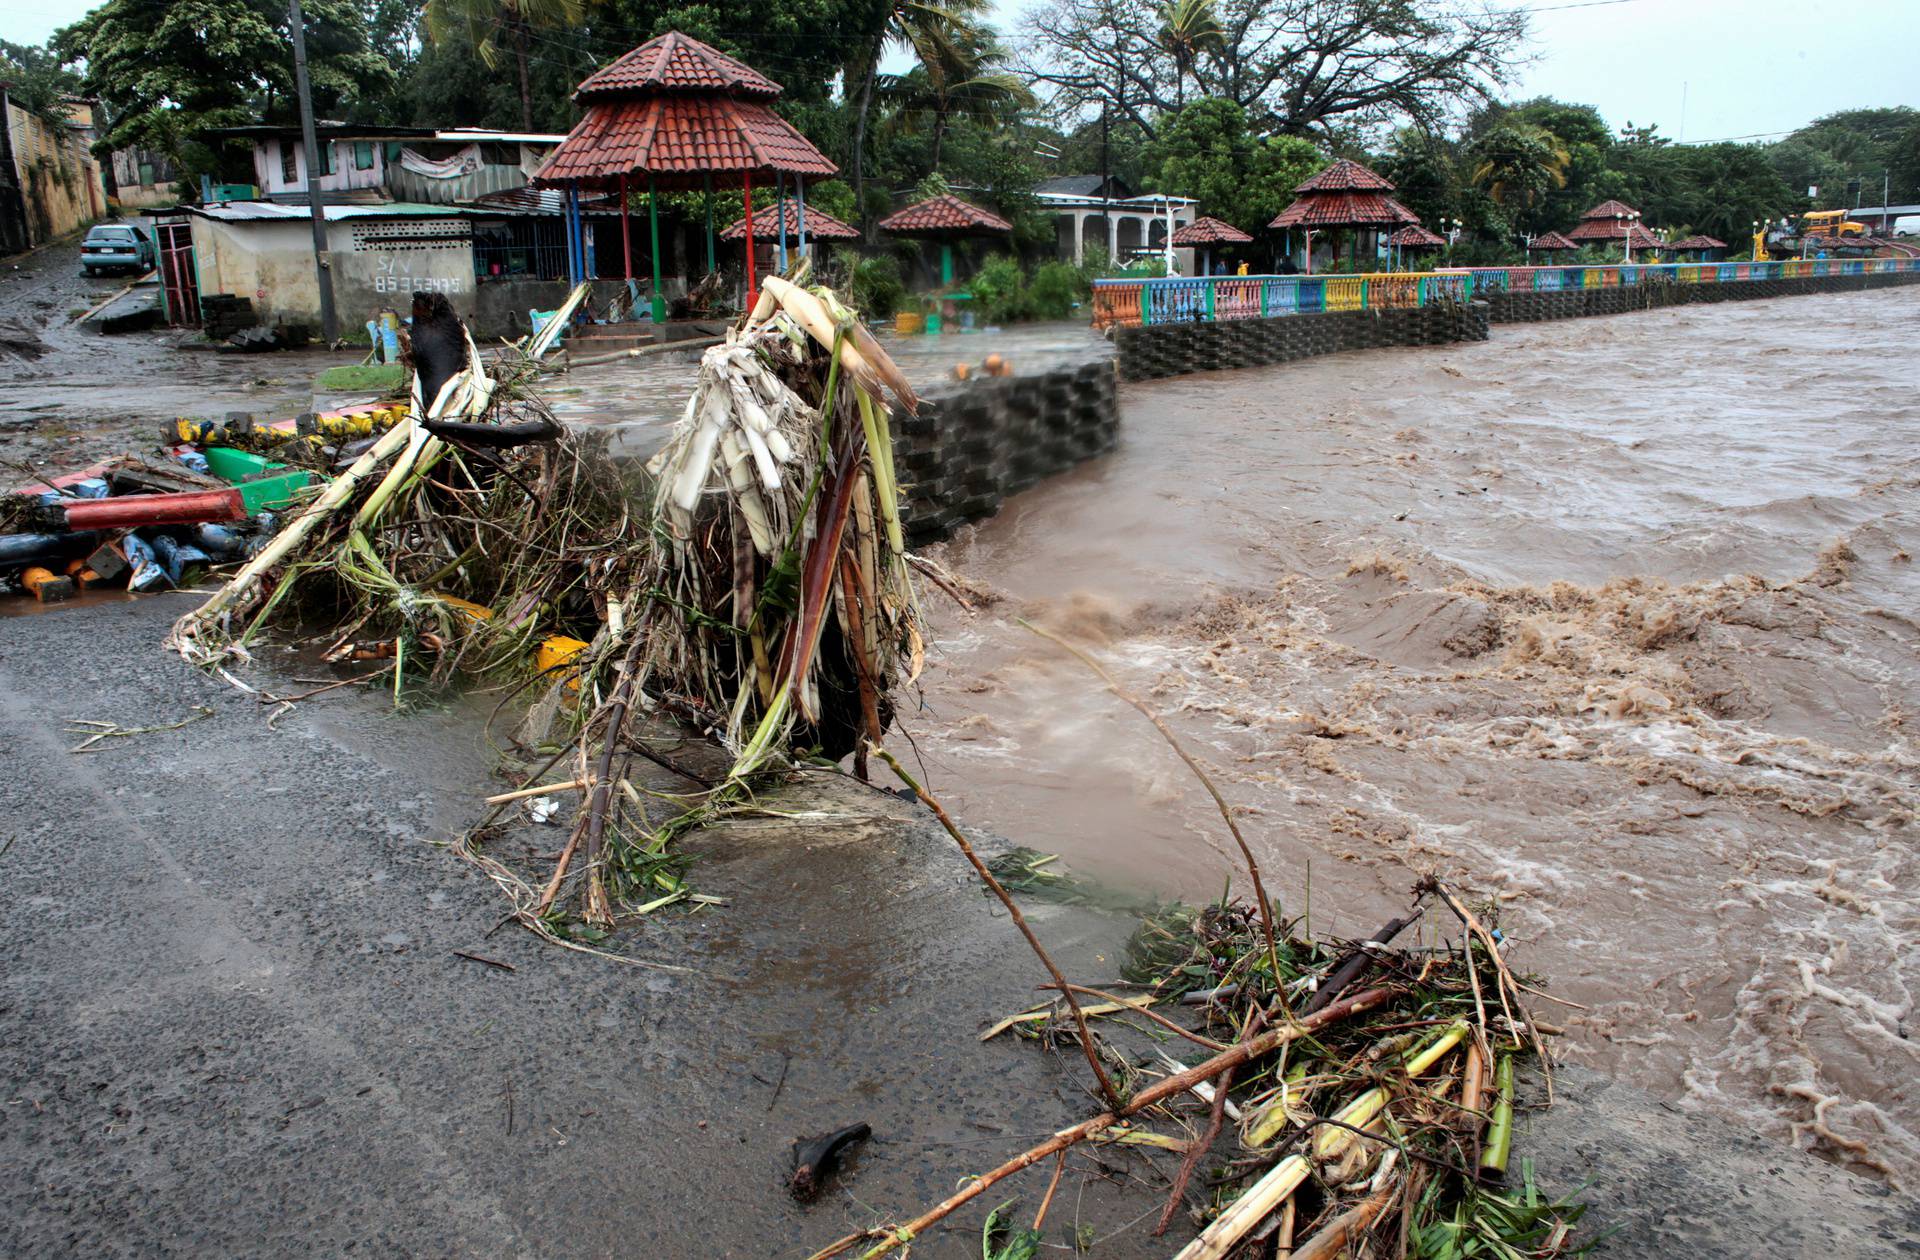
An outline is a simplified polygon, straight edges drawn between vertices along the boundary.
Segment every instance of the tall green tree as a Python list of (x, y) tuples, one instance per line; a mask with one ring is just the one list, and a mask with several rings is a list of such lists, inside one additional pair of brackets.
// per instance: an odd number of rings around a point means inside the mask
[(1521, 227), (1536, 227), (1528, 213), (1550, 189), (1566, 187), (1572, 157), (1558, 137), (1540, 126), (1508, 121), (1490, 130), (1473, 144), (1471, 154), (1474, 163), (1470, 176), (1473, 183), (1486, 191), (1495, 202), (1515, 214)]
[(520, 125), (525, 132), (534, 130), (534, 98), (531, 72), (532, 46), (536, 32), (567, 29), (579, 25), (585, 17), (586, 0), (427, 0), (423, 18), (428, 35), (437, 45), (461, 39), (475, 49), (484, 65), (495, 69), (504, 61), (503, 43), (510, 48), (517, 72), (520, 104)]
[(909, 129), (925, 128), (930, 136), (929, 172), (939, 172), (944, 138), (955, 115), (963, 115), (976, 126), (988, 130), (997, 130), (1037, 103), (1033, 94), (1018, 77), (1003, 69), (1007, 55), (990, 37), (975, 27), (953, 37), (945, 51), (927, 58), (904, 75), (884, 77), (880, 89), (881, 99), (892, 109), (894, 122)]
[[(83, 88), (104, 110), (101, 150), (140, 145), (166, 154), (188, 175), (216, 171), (220, 158), (205, 136), (208, 129), (267, 121), (290, 121), (297, 116), (287, 6), (277, 0), (109, 0), (55, 35), (52, 45), (67, 62), (84, 64)], [(369, 47), (364, 9), (353, 0), (304, 0), (309, 76), (315, 111), (328, 116), (357, 98), (386, 92), (394, 82), (394, 66)]]
[(1199, 199), (1203, 212), (1255, 234), (1294, 199), (1296, 186), (1326, 165), (1328, 160), (1314, 144), (1296, 135), (1258, 136), (1251, 128), (1247, 110), (1230, 99), (1214, 97), (1195, 101), (1164, 126), (1149, 150), (1160, 192)]
[(984, 24), (989, 0), (886, 0), (878, 21), (865, 37), (854, 41), (855, 53), (842, 68), (842, 93), (854, 112), (850, 157), (856, 200), (864, 207), (869, 119), (881, 81), (880, 64), (889, 49), (907, 50), (931, 80), (934, 67), (953, 65), (964, 57), (966, 48), (989, 41)]
[(1160, 26), (1156, 36), (1159, 46), (1174, 60), (1176, 109), (1184, 108), (1186, 78), (1194, 72), (1202, 53), (1217, 53), (1226, 47), (1225, 32), (1217, 17), (1214, 0), (1166, 0), (1159, 10)]
[(67, 116), (64, 97), (80, 92), (82, 85), (81, 76), (62, 64), (62, 57), (47, 46), (23, 45), (0, 39), (0, 81), (6, 84), (9, 99), (15, 104), (49, 122), (63, 123)]

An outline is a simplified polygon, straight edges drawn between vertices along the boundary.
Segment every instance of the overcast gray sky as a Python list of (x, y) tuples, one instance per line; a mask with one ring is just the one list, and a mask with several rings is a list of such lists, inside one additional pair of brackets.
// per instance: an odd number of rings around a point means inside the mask
[[(1692, 141), (1740, 137), (1773, 138), (1823, 114), (1846, 108), (1920, 104), (1920, 60), (1913, 51), (1920, 28), (1920, 0), (1824, 7), (1795, 0), (1519, 0), (1534, 16), (1534, 58), (1513, 86), (1516, 97), (1544, 94), (1597, 106), (1612, 125), (1654, 123), (1667, 135)], [(93, 0), (5, 0), (0, 5), (0, 38), (35, 44), (93, 7)], [(997, 0), (998, 19), (1010, 33), (1029, 0)], [(1837, 18), (1823, 25), (1823, 13)]]

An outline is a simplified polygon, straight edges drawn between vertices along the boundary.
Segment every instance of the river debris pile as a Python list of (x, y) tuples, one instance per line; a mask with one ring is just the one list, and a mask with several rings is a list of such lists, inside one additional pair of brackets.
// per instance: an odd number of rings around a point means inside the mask
[[(1084, 1144), (1165, 1156), (1168, 1192), (1157, 1230), (1184, 1221), (1201, 1232), (1175, 1253), (1178, 1260), (1277, 1255), (1295, 1257), (1549, 1257), (1578, 1253), (1571, 1236), (1584, 1208), (1540, 1195), (1528, 1166), (1513, 1161), (1514, 1116), (1537, 1100), (1521, 1096), (1529, 1080), (1546, 1081), (1546, 1037), (1556, 1030), (1533, 1019), (1522, 999), (1545, 994), (1512, 973), (1500, 932), (1441, 884), (1428, 882), (1413, 909), (1361, 943), (1314, 941), (1287, 922), (1271, 935), (1259, 906), (1226, 899), (1206, 907), (1167, 906), (1146, 914), (1128, 946), (1121, 979), (1104, 988), (1068, 985), (1054, 1002), (1009, 1016), (983, 1032), (984, 1041), (1012, 1032), (1049, 1048), (1093, 1049), (1115, 1090), (1105, 1109), (975, 1179), (918, 1219), (839, 1240), (813, 1257), (880, 1255), (904, 1246), (994, 1184), (1030, 1166), (1053, 1171), (1030, 1228), (1000, 1205), (991, 1224), (994, 1256), (1036, 1256), (1069, 1153)], [(1458, 916), (1463, 940), (1391, 946), (1431, 904)], [(1523, 1077), (1518, 1067), (1531, 1058), (1540, 1069)]]
[[(209, 601), (176, 624), (169, 643), (189, 659), (224, 672), (272, 624), (318, 641), (329, 661), (372, 664), (352, 681), (418, 687), (484, 679), (537, 690), (517, 741), (526, 755), (518, 786), (456, 847), (505, 889), (521, 921), (553, 939), (596, 938), (617, 919), (693, 899), (671, 841), (745, 799), (760, 776), (813, 754), (836, 760), (879, 738), (892, 721), (894, 689), (917, 673), (923, 652), (891, 458), (889, 406), (918, 407), (912, 389), (871, 336), (829, 291), (769, 277), (754, 311), (702, 360), (698, 384), (670, 441), (645, 472), (623, 470), (555, 422), (535, 390), (543, 359), (586, 291), (580, 288), (538, 335), (487, 364), (443, 301), (415, 295), (412, 407), (290, 515), (277, 535)], [(628, 771), (635, 757), (653, 757), (642, 728), (668, 719), (710, 735), (730, 757), (730, 769), (675, 795), (647, 791)], [(579, 794), (570, 838), (546, 870), (516, 873), (486, 851), (497, 820), (510, 804), (544, 820), (568, 794)]]
[(373, 674), (391, 673), (395, 695), (410, 681), (433, 686), (519, 668), (541, 648), (564, 662), (578, 654), (605, 614), (605, 592), (637, 564), (624, 540), (625, 498), (614, 470), (563, 430), (529, 387), (534, 365), (550, 343), (544, 335), (488, 368), (456, 319), (439, 365), (424, 358), (414, 379), (412, 406), (299, 508), (265, 547), (211, 599), (177, 623), (168, 642), (191, 660), (212, 666), (249, 655), (249, 646), (271, 621), (317, 633), (326, 660), (378, 663)]

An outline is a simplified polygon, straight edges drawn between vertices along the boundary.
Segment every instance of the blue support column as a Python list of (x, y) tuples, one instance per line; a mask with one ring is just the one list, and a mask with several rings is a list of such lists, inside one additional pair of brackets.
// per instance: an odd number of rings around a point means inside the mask
[(785, 205), (784, 175), (776, 171), (776, 210), (779, 269), (783, 272), (788, 271), (789, 267)]
[(568, 184), (564, 216), (564, 223), (567, 251), (569, 285), (579, 285), (582, 277), (582, 265), (580, 257), (580, 243), (578, 233), (578, 204), (577, 185)]
[(803, 176), (795, 174), (796, 200), (797, 234), (799, 254), (804, 260), (808, 255), (808, 245), (806, 233), (806, 221)]

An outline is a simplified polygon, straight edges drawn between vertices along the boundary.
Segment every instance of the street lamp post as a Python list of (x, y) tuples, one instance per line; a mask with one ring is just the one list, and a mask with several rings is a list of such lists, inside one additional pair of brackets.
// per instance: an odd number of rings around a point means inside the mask
[(1633, 261), (1632, 254), (1632, 232), (1639, 216), (1637, 212), (1626, 214), (1624, 219), (1625, 225), (1624, 237), (1625, 245), (1625, 251), (1624, 260), (1627, 265), (1631, 265)]

